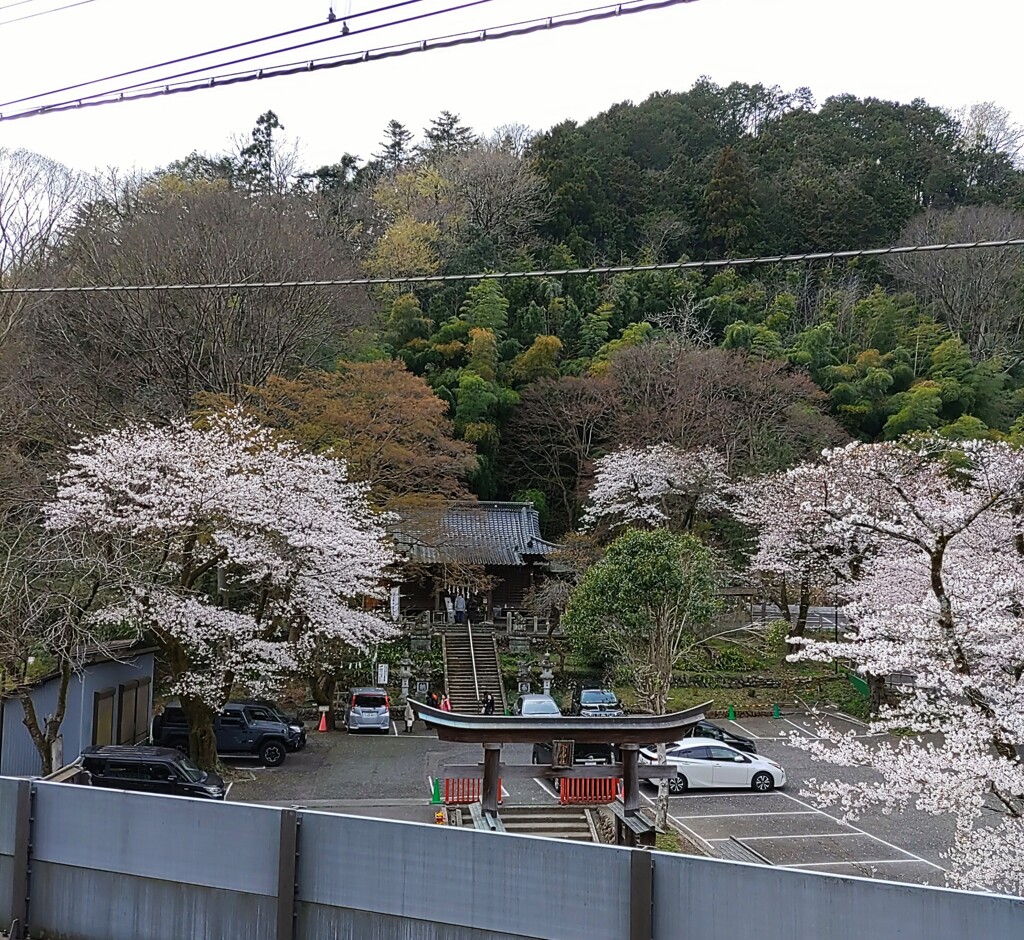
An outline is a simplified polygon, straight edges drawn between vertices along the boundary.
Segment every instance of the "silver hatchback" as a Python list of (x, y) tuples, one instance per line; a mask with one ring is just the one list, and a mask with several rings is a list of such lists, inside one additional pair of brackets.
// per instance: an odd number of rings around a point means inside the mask
[(349, 732), (368, 730), (386, 734), (390, 731), (391, 720), (389, 696), (385, 689), (365, 687), (366, 688), (351, 689), (345, 711), (345, 726)]

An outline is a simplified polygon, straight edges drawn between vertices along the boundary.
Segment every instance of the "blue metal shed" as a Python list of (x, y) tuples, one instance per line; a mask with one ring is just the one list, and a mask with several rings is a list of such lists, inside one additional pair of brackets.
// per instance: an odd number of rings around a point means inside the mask
[[(152, 709), (152, 688), (155, 650), (126, 641), (115, 641), (87, 652), (69, 684), (66, 707), (54, 764), (55, 768), (74, 760), (86, 746), (93, 744), (139, 743), (148, 739)], [(0, 776), (35, 776), (42, 772), (42, 761), (24, 721), (24, 709), (16, 695), (0, 696)], [(60, 681), (59, 673), (41, 678), (30, 693), (40, 724), (55, 711)]]

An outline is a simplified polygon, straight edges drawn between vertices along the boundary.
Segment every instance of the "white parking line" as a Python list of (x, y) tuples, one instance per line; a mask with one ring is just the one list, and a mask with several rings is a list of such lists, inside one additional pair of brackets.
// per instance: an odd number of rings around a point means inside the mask
[(778, 867), (795, 868), (807, 868), (843, 865), (861, 866), (866, 865), (903, 864), (919, 864), (920, 862), (914, 858), (896, 859), (861, 861), (836, 861), (812, 863), (806, 863), (790, 864)]
[(803, 734), (806, 734), (816, 739), (820, 739), (818, 735), (808, 729), (794, 723), (787, 718), (780, 719), (791, 725)]
[(533, 778), (535, 783), (546, 793), (558, 800), (560, 800), (559, 795), (554, 789), (544, 778)]
[[(761, 836), (743, 836), (743, 841), (766, 840), (825, 838), (842, 837), (854, 837), (866, 835), (866, 833), (856, 832), (842, 832), (838, 833), (817, 833)], [(707, 840), (712, 842), (725, 841), (730, 841), (730, 837), (719, 838), (718, 837)]]
[(750, 737), (756, 739), (761, 739), (761, 736), (754, 734), (751, 732), (738, 722), (733, 719), (729, 719), (730, 723), (734, 724), (738, 728), (745, 734)]
[[(689, 827), (684, 824), (680, 819), (670, 814), (666, 817), (676, 824), (679, 828), (683, 830), (697, 842), (702, 843), (710, 850), (712, 849), (710, 841), (701, 836)], [(650, 805), (655, 806), (655, 801), (645, 794), (641, 793), (641, 795)]]
[(767, 816), (815, 815), (817, 811), (805, 810), (807, 811), (786, 811), (759, 813), (754, 814), (748, 813), (713, 814), (699, 815), (685, 815), (676, 818), (687, 819), (741, 818), (753, 816), (759, 818)]
[(941, 871), (946, 872), (943, 867), (909, 851), (902, 848), (836, 817), (829, 814), (798, 798), (786, 793), (778, 793), (795, 803), (816, 811), (822, 815), (836, 822), (870, 838), (898, 852)]

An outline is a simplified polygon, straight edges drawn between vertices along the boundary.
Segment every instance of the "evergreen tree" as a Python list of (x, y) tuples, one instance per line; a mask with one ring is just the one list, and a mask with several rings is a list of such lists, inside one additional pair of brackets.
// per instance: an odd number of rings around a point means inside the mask
[(384, 131), (385, 135), (380, 144), (381, 150), (373, 155), (374, 159), (380, 162), (386, 170), (394, 171), (399, 169), (410, 161), (411, 154), (409, 146), (413, 138), (413, 134), (399, 121), (392, 119), (388, 123)]
[(274, 192), (279, 188), (274, 174), (274, 132), (284, 128), (275, 112), (270, 109), (258, 118), (252, 133), (252, 143), (241, 149), (239, 156), (238, 174), (252, 193), (268, 194)]
[(460, 116), (443, 109), (439, 116), (431, 121), (430, 125), (424, 129), (425, 143), (416, 149), (427, 159), (436, 159), (442, 156), (464, 152), (472, 148), (477, 142), (477, 137), (470, 128), (460, 124)]
[(747, 171), (739, 154), (731, 147), (725, 147), (722, 151), (712, 176), (705, 189), (703, 206), (707, 224), (707, 234), (709, 243), (717, 253), (729, 255), (747, 251), (753, 243), (757, 224), (757, 209)]

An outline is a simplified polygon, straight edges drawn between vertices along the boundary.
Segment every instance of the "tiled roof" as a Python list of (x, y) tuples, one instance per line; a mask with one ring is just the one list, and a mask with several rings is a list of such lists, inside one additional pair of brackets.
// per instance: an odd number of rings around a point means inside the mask
[(481, 501), (455, 502), (442, 507), (403, 511), (399, 515), (399, 519), (391, 528), (395, 544), (412, 561), (427, 564), (451, 563), (519, 566), (552, 553), (558, 546), (541, 538), (537, 511), (528, 503)]

